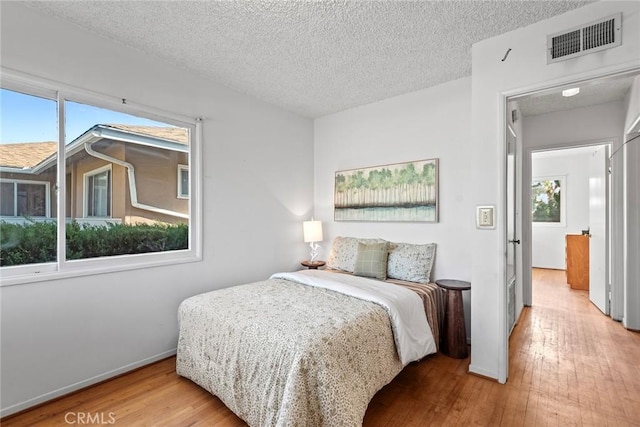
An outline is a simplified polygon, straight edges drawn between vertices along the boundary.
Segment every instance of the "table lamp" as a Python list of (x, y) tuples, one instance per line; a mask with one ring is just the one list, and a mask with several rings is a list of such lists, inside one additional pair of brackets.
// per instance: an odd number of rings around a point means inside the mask
[(311, 263), (315, 262), (318, 255), (318, 251), (320, 247), (316, 242), (323, 241), (322, 226), (322, 221), (312, 220), (303, 222), (304, 242), (309, 243), (310, 247), (310, 259)]

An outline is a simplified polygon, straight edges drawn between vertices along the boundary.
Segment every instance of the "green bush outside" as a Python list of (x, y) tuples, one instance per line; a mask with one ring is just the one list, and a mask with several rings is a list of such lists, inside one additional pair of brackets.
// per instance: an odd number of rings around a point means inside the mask
[[(66, 225), (66, 259), (70, 260), (118, 255), (168, 251), (188, 248), (188, 224), (134, 224), (82, 225), (74, 221)], [(0, 266), (7, 266), (51, 262), (56, 261), (56, 242), (57, 228), (55, 222), (32, 222), (21, 224), (14, 224), (0, 221)]]

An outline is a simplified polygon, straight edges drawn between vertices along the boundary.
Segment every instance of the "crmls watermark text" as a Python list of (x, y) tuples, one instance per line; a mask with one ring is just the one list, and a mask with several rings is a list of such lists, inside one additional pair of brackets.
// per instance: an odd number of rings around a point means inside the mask
[(66, 412), (64, 419), (67, 424), (75, 425), (92, 424), (110, 425), (115, 424), (116, 420), (115, 413), (113, 412), (107, 412), (109, 413), (101, 412), (92, 413), (90, 412)]

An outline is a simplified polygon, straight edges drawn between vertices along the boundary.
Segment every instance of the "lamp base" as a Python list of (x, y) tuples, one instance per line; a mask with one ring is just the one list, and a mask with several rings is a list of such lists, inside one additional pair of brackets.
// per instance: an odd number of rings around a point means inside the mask
[(312, 242), (309, 244), (310, 248), (310, 258), (309, 262), (313, 263), (316, 262), (316, 258), (317, 258), (320, 247), (316, 242)]

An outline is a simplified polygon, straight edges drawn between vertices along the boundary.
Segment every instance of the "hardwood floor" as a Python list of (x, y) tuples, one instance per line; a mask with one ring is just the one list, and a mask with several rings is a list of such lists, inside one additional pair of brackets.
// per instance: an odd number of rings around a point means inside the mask
[[(533, 308), (526, 308), (510, 339), (510, 377), (505, 385), (466, 373), (470, 359), (458, 360), (438, 354), (406, 367), (401, 374), (374, 397), (365, 416), (364, 426), (429, 426), (433, 425), (526, 426), (555, 425), (640, 426), (640, 333), (631, 332), (602, 314), (588, 301), (588, 292), (571, 290), (565, 281), (564, 271), (534, 270)], [(87, 414), (98, 424), (107, 424), (113, 418), (119, 426), (209, 426), (224, 427), (245, 425), (216, 398), (189, 381), (175, 374), (175, 358), (170, 358), (112, 380), (76, 393), (3, 421), (2, 426), (50, 426), (87, 425)]]

